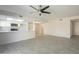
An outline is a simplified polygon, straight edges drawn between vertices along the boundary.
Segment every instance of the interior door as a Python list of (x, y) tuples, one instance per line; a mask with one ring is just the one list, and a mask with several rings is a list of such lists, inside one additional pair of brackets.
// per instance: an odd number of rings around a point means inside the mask
[(40, 23), (35, 23), (35, 36), (38, 37), (43, 36), (43, 25)]

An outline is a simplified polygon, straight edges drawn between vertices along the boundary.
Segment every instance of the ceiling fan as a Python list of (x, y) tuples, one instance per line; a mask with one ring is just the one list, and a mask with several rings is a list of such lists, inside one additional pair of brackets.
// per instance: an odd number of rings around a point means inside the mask
[(51, 6), (45, 6), (44, 8), (40, 8), (43, 6), (39, 5), (38, 7), (40, 7), (38, 9), (31, 5), (30, 7), (37, 11), (39, 14), (40, 17), (42, 13), (49, 14), (50, 14), (52, 13), (45, 10), (47, 9)]

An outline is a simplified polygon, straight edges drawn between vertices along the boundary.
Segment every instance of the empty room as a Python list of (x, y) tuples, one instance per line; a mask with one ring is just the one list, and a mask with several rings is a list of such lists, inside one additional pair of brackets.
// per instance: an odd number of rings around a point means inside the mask
[(0, 5), (0, 54), (78, 54), (79, 52), (79, 46), (78, 48), (79, 44), (79, 5)]

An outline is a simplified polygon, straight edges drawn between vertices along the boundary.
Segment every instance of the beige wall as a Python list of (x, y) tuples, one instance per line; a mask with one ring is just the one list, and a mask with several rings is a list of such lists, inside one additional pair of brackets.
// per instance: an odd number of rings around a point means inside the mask
[(54, 20), (48, 23), (44, 24), (44, 34), (57, 36), (61, 37), (65, 37), (70, 38), (70, 22), (66, 19), (62, 20), (63, 21), (59, 20)]
[[(71, 21), (76, 21), (74, 20), (79, 19), (79, 16), (74, 16), (70, 17), (62, 18), (63, 20), (62, 21), (58, 19), (50, 21), (50, 22), (44, 24), (44, 34), (57, 36), (62, 37), (71, 38), (71, 37), (73, 34), (73, 25)], [(79, 24), (78, 21), (75, 25), (75, 34), (78, 35), (79, 35), (79, 26), (78, 28)]]

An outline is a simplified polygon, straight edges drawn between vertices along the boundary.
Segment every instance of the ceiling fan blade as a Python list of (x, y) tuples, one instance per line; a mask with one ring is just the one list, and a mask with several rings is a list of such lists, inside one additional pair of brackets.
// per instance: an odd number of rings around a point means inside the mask
[(51, 12), (43, 11), (41, 12), (44, 13), (51, 14)]
[(43, 11), (47, 9), (48, 8), (50, 7), (48, 6), (47, 6), (42, 9), (41, 10)]
[(32, 6), (29, 6), (32, 8), (38, 11), (40, 11), (38, 9)]

